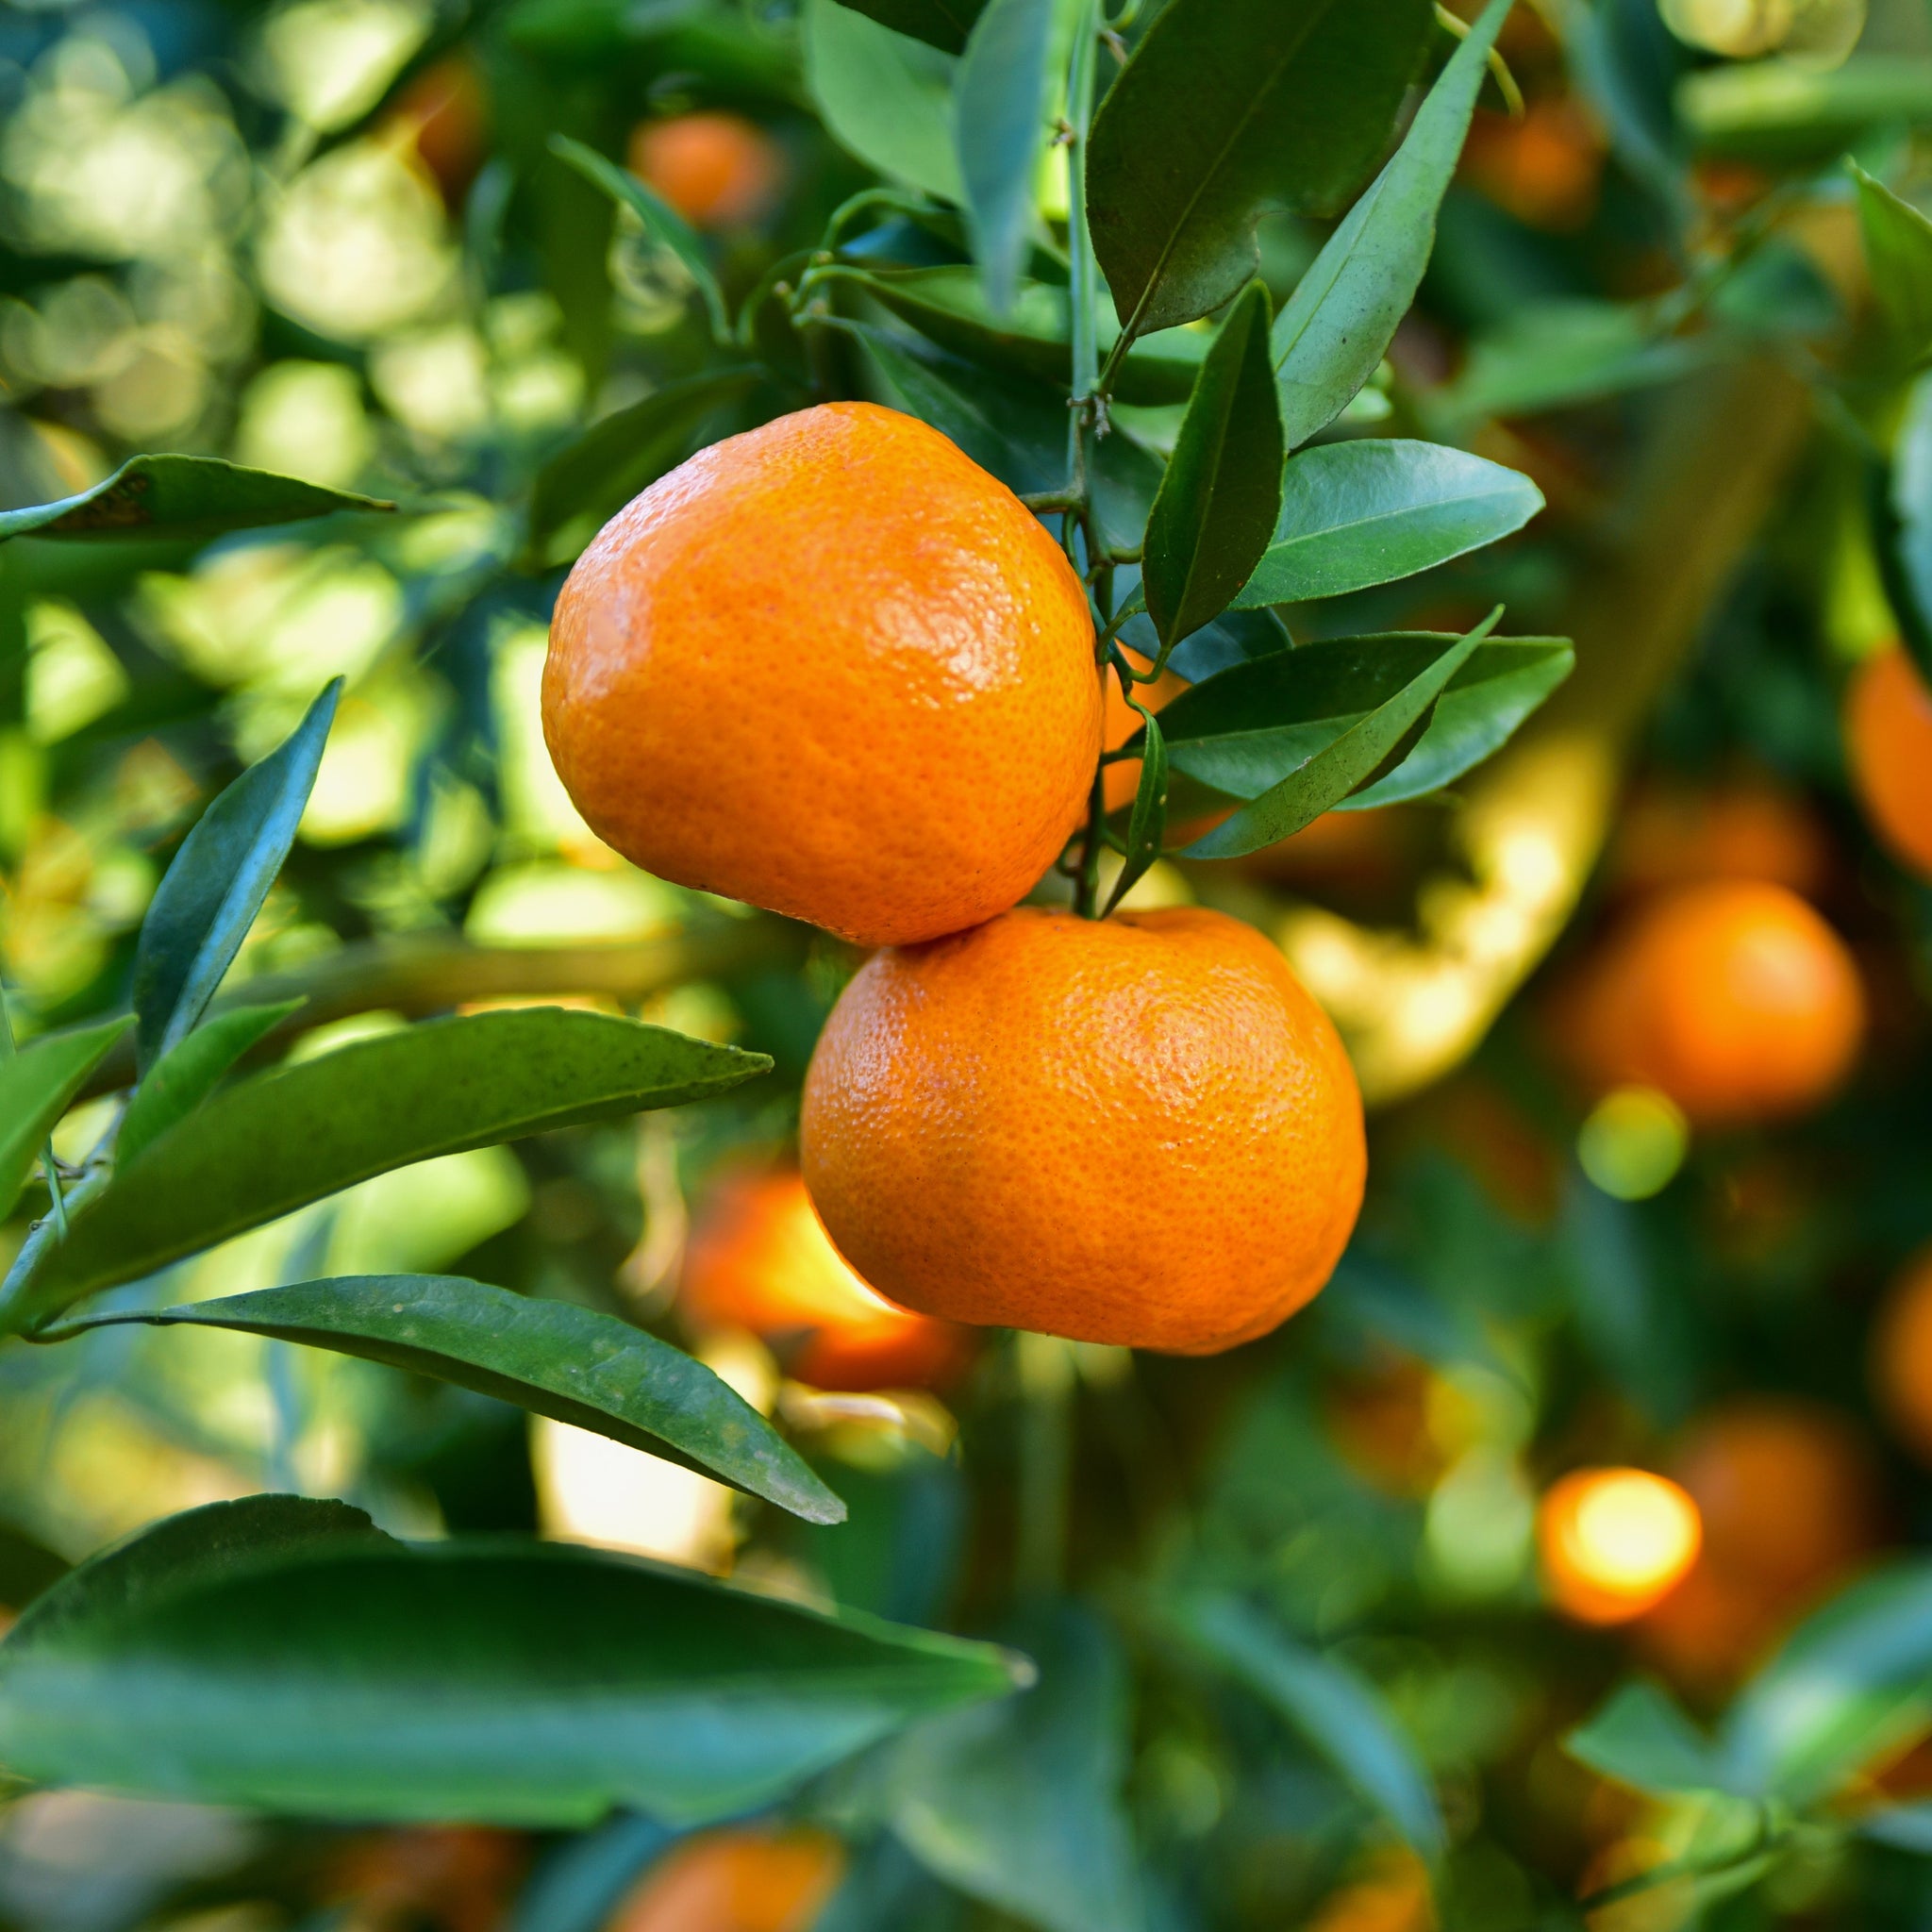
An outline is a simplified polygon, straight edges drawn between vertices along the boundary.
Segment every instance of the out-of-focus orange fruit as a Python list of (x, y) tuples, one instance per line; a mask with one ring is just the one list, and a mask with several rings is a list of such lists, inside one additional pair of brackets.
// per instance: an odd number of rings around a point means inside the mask
[(1878, 1538), (1877, 1478), (1870, 1450), (1850, 1420), (1813, 1403), (1759, 1395), (1724, 1404), (1692, 1424), (1672, 1462), (1672, 1474), (1697, 1504), (1705, 1530), (1701, 1554), (1690, 1575), (1644, 1617), (1639, 1639), (1646, 1651), (1679, 1679), (1701, 1687), (1724, 1683), (1744, 1673), (1816, 1601), (1857, 1566)]
[(686, 1319), (700, 1330), (738, 1326), (772, 1341), (796, 1378), (818, 1388), (843, 1391), (924, 1387), (946, 1381), (963, 1366), (971, 1344), (956, 1325), (896, 1307), (875, 1292), (852, 1270), (826, 1236), (797, 1171), (789, 1168), (728, 1175), (713, 1190), (693, 1227), (683, 1264), (678, 1299)]
[(1830, 870), (1831, 846), (1823, 827), (1801, 796), (1769, 779), (1753, 775), (1708, 789), (1657, 782), (1634, 795), (1620, 824), (1609, 864), (1610, 884), (1620, 891), (1645, 895), (1670, 888), (1723, 879), (1755, 880), (1780, 886), (1807, 898), (1823, 889)]
[(1902, 648), (1894, 645), (1869, 658), (1857, 672), (1847, 691), (1843, 714), (1843, 735), (1853, 783), (1867, 817), (1879, 838), (1901, 862), (1921, 874), (1932, 878), (1932, 695)]
[(1331, 1441), (1343, 1460), (1374, 1487), (1399, 1496), (1426, 1496), (1450, 1461), (1431, 1424), (1431, 1397), (1435, 1377), (1426, 1364), (1410, 1356), (1392, 1355), (1358, 1373), (1337, 1374), (1323, 1389), (1323, 1412)]
[(1883, 1411), (1896, 1435), (1921, 1459), (1932, 1464), (1932, 1249), (1917, 1255), (1901, 1273), (1890, 1291), (1873, 1331), (1870, 1361), (1871, 1378)]
[(417, 1826), (351, 1838), (334, 1852), (319, 1890), (326, 1903), (351, 1905), (357, 1923), (376, 1926), (440, 1927), (444, 1932), (493, 1932), (505, 1916), (509, 1898), (528, 1862), (528, 1842), (518, 1834), (475, 1826)]
[(1580, 1623), (1611, 1624), (1629, 1621), (1648, 1609), (1683, 1578), (1696, 1559), (1701, 1533), (1697, 1506), (1679, 1486), (1659, 1475), (1634, 1467), (1576, 1470), (1557, 1481), (1545, 1493), (1538, 1509), (1537, 1529), (1546, 1588), (1556, 1607)]
[(824, 1833), (803, 1829), (777, 1831), (746, 1828), (705, 1832), (677, 1845), (650, 1870), (612, 1915), (605, 1932), (808, 1932), (839, 1883), (844, 1861), (841, 1841)]
[(1427, 1869), (1413, 1854), (1392, 1850), (1378, 1856), (1362, 1874), (1329, 1894), (1307, 1923), (1308, 1932), (1432, 1932), (1438, 1923)]
[(1501, 208), (1531, 226), (1560, 231), (1583, 226), (1590, 219), (1597, 203), (1606, 153), (1604, 139), (1589, 111), (1572, 96), (1557, 95), (1535, 100), (1519, 118), (1483, 110), (1474, 117), (1460, 165), (1463, 178)]
[(692, 225), (704, 229), (727, 229), (754, 224), (772, 206), (783, 184), (786, 171), (782, 150), (760, 127), (741, 116), (722, 111), (702, 111), (640, 124), (630, 133), (626, 158), (629, 171), (654, 190)]
[(1857, 969), (1844, 942), (1810, 906), (1782, 887), (1751, 881), (1723, 880), (1671, 891), (1639, 908), (1600, 952), (1563, 1019), (1565, 1044), (1580, 1071), (1603, 1091), (1624, 1085), (1649, 1086), (1667, 1094), (1694, 1124), (1762, 1121), (1799, 1112), (1824, 1100), (1849, 1075), (1864, 1036), (1867, 1006)]
[(451, 55), (425, 70), (403, 91), (391, 112), (391, 125), (408, 136), (422, 163), (436, 179), (446, 207), (457, 209), (487, 157), (489, 138), (488, 106), (481, 81), (472, 62), (461, 55)]

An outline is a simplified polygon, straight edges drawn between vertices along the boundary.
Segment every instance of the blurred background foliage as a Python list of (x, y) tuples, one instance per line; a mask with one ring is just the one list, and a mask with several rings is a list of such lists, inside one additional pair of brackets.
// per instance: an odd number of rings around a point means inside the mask
[[(535, 695), (560, 568), (631, 485), (570, 482), (586, 429), (719, 363), (690, 269), (547, 147), (562, 132), (633, 168), (690, 220), (730, 302), (838, 259), (858, 270), (960, 263), (943, 222), (847, 198), (941, 163), (879, 119), (829, 0), (81, 0), (0, 11), (0, 508), (81, 491), (137, 449), (211, 453), (401, 505), (223, 540), (17, 541), (0, 551), (0, 969), (24, 1034), (114, 1007), (157, 874), (208, 797), (286, 734), (326, 677), (349, 681), (298, 846), (235, 971), (251, 998), (311, 995), (300, 1055), (434, 1010), (565, 995), (773, 1053), (780, 1076), (703, 1108), (452, 1157), (372, 1182), (117, 1296), (181, 1302), (323, 1273), (443, 1268), (664, 1325), (789, 1428), (854, 1507), (849, 1527), (808, 1529), (640, 1453), (390, 1369), (232, 1334), (119, 1328), (0, 1360), (0, 1599), (16, 1609), (67, 1562), (170, 1510), (268, 1488), (350, 1498), (399, 1535), (533, 1530), (667, 1556), (779, 1591), (1021, 1641), (1045, 1667), (1042, 1690), (820, 1781), (789, 1812), (685, 1842), (641, 1818), (552, 1839), (466, 1829), (355, 1832), (81, 1794), (30, 1794), (0, 1813), (0, 1923), (20, 1932), (265, 1932), (284, 1925), (536, 1932), (1306, 1926), (1353, 1932), (1576, 1924), (1611, 1927), (1926, 1924), (1932, 1875), (1906, 1826), (1860, 1837), (1862, 1812), (1927, 1789), (1932, 1703), (1842, 1788), (1841, 1820), (1760, 1852), (1762, 1807), (1592, 1771), (1559, 1740), (1635, 1669), (1710, 1717), (1807, 1611), (1932, 1534), (1932, 1335), (1890, 1297), (1932, 1233), (1932, 893), (1875, 844), (1852, 799), (1839, 720), (1845, 685), (1896, 632), (1874, 551), (1865, 445), (1895, 435), (1896, 507), (1932, 516), (1932, 391), (1899, 387), (1863, 269), (1846, 147), (1906, 196), (1932, 193), (1932, 15), (1922, 0), (1523, 0), (1502, 39), (1509, 80), (1479, 108), (1419, 306), (1334, 435), (1428, 434), (1528, 472), (1550, 507), (1519, 539), (1398, 585), (1290, 612), (1296, 637), (1467, 625), (1501, 599), (1516, 632), (1574, 632), (1584, 650), (1489, 875), (1469, 882), (1471, 817), (1426, 804), (1330, 817), (1236, 867), (1157, 866), (1140, 897), (1223, 904), (1274, 931), (1360, 1043), (1375, 1112), (1370, 1204), (1343, 1271), (1307, 1316), (1229, 1358), (1184, 1363), (1032, 1338), (963, 1337), (873, 1306), (824, 1246), (786, 1169), (799, 1074), (851, 958), (826, 942), (638, 874), (589, 835), (549, 770)], [(1869, 1020), (1851, 1079), (1798, 1119), (1704, 1121), (1684, 1098), (1601, 1074), (1580, 989), (1659, 893), (1715, 879), (1769, 881), (1819, 908), (1855, 958)], [(769, 359), (836, 390), (896, 398), (848, 332), (791, 332), (775, 299), (754, 312)], [(1280, 302), (1321, 243), (1320, 225), (1270, 217), (1263, 273)], [(725, 390), (688, 419), (677, 455), (770, 408)], [(1163, 447), (1173, 399), (1120, 408), (1124, 431)], [(834, 314), (882, 325), (877, 295), (832, 279)], [(902, 42), (902, 62), (944, 98), (941, 56)], [(1574, 1473), (1606, 1467), (1670, 1477), (1593, 1490)], [(56, 1141), (75, 1159), (92, 1138), (84, 1106)], [(1424, 1049), (1386, 1060), (1392, 1013)]]

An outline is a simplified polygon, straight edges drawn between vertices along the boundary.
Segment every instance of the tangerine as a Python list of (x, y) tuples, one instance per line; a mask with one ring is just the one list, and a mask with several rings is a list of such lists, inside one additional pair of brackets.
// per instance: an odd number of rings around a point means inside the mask
[(650, 487), (605, 527), (572, 570), (557, 604), (541, 691), (545, 736), (559, 776), (592, 830), (646, 872), (814, 923), (864, 946), (919, 941), (973, 925), (1014, 905), (1053, 863), (1083, 812), (1099, 752), (1103, 700), (1085, 591), (1058, 548), (1010, 491), (923, 422), (868, 403), (831, 403), (798, 412), (713, 445)]
[(1632, 1468), (1577, 1469), (1556, 1482), (1541, 1500), (1537, 1520), (1539, 1545), (1548, 1594), (1562, 1611), (1580, 1622), (1604, 1625), (1630, 1621), (1657, 1603), (1689, 1572), (1699, 1549), (1700, 1521), (1695, 1502), (1677, 1485), (1653, 1473)]
[(787, 1365), (799, 1380), (824, 1390), (852, 1391), (924, 1386), (947, 1379), (963, 1360), (963, 1338), (952, 1324), (897, 1307), (871, 1290), (832, 1247), (796, 1170), (784, 1168), (731, 1174), (713, 1190), (692, 1230), (683, 1263), (678, 1298), (688, 1319), (700, 1327), (740, 1326), (776, 1343), (789, 1342)]
[(429, 66), (405, 88), (391, 111), (391, 124), (410, 141), (420, 160), (435, 179), (446, 207), (457, 210), (487, 157), (490, 128), (488, 108), (481, 81), (472, 61), (455, 54)]
[(1193, 908), (1124, 913), (1098, 923), (1058, 910), (1025, 908), (930, 944), (878, 952), (848, 985), (824, 1027), (806, 1080), (801, 1136), (805, 1178), (833, 1241), (862, 1275), (896, 1301), (934, 1315), (1185, 1354), (1212, 1353), (1265, 1334), (1320, 1291), (1347, 1241), (1363, 1196), (1365, 1158), (1360, 1092), (1334, 1026), (1260, 933), (1220, 913)]
[(1895, 1432), (1919, 1458), (1932, 1463), (1932, 1250), (1925, 1250), (1909, 1261), (1895, 1282), (1874, 1325), (1871, 1358), (1872, 1377), (1881, 1407)]
[(786, 173), (782, 152), (768, 134), (742, 116), (722, 111), (698, 111), (638, 125), (630, 133), (626, 154), (628, 169), (694, 226), (704, 229), (740, 228), (759, 219), (776, 199)]
[(1824, 831), (1802, 796), (1754, 774), (1708, 790), (1659, 783), (1645, 787), (1632, 799), (1619, 831), (1610, 867), (1613, 883), (1622, 891), (1640, 894), (1716, 878), (1753, 879), (1777, 884), (1808, 898), (1825, 886), (1832, 856)]
[(843, 1873), (843, 1852), (839, 1840), (821, 1831), (731, 1828), (701, 1833), (678, 1844), (653, 1865), (612, 1915), (607, 1932), (807, 1932), (824, 1907)]
[(1571, 1015), (1573, 1054), (1602, 1089), (1638, 1084), (1667, 1094), (1693, 1124), (1758, 1121), (1798, 1111), (1824, 1100), (1848, 1075), (1862, 1041), (1867, 1008), (1857, 967), (1843, 941), (1811, 907), (1783, 887), (1757, 881), (1722, 880), (1680, 888), (1645, 905), (1605, 950)]
[(1864, 661), (1848, 688), (1843, 714), (1843, 733), (1853, 786), (1878, 837), (1904, 865), (1932, 878), (1932, 694), (1902, 648), (1894, 645)]

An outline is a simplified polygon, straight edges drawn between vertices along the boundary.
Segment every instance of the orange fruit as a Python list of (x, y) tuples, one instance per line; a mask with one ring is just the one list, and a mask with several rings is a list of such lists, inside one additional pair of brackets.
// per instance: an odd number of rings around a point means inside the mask
[(893, 1306), (868, 1287), (831, 1246), (796, 1170), (786, 1169), (731, 1174), (713, 1190), (691, 1232), (681, 1274), (678, 1300), (687, 1319), (699, 1329), (740, 1326), (779, 1345), (791, 1374), (812, 1387), (839, 1391), (919, 1387), (945, 1379), (963, 1363), (964, 1339), (953, 1325)]
[(1877, 1480), (1869, 1448), (1851, 1422), (1828, 1408), (1789, 1398), (1758, 1395), (1727, 1403), (1692, 1424), (1671, 1464), (1673, 1474), (1698, 1507), (1705, 1532), (1696, 1567), (1643, 1619), (1643, 1646), (1678, 1678), (1700, 1685), (1726, 1681), (1749, 1668), (1821, 1596), (1856, 1567), (1877, 1539)]
[(1910, 1260), (1892, 1287), (1873, 1331), (1871, 1358), (1872, 1379), (1882, 1408), (1895, 1433), (1919, 1458), (1932, 1463), (1932, 1250), (1925, 1250)]
[(1680, 889), (1646, 904), (1603, 951), (1568, 1018), (1572, 1054), (1599, 1086), (1641, 1085), (1662, 1091), (1696, 1124), (1759, 1121), (1799, 1111), (1824, 1099), (1849, 1074), (1863, 1038), (1867, 1008), (1857, 971), (1846, 945), (1812, 908), (1781, 886), (1724, 879)]
[(612, 1915), (606, 1932), (808, 1932), (837, 1887), (843, 1869), (842, 1846), (830, 1835), (808, 1829), (728, 1828), (704, 1832), (682, 1841), (653, 1865)]
[(732, 228), (752, 224), (771, 207), (783, 184), (786, 170), (782, 151), (768, 134), (742, 116), (720, 111), (701, 111), (637, 125), (628, 138), (626, 158), (630, 172), (649, 186), (691, 225), (702, 229)]
[(1610, 864), (1611, 880), (1619, 890), (1641, 893), (1712, 879), (1753, 879), (1778, 884), (1809, 898), (1824, 887), (1831, 865), (1831, 848), (1821, 825), (1802, 796), (1755, 774), (1707, 790), (1663, 784), (1648, 785), (1632, 799), (1620, 827)]
[(1843, 714), (1843, 733), (1854, 788), (1876, 834), (1903, 865), (1932, 878), (1932, 695), (1902, 648), (1893, 645), (1870, 658), (1857, 671), (1847, 692)]
[(1324, 1285), (1361, 1205), (1366, 1162), (1359, 1091), (1336, 1031), (1274, 946), (1252, 928), (1205, 908), (1167, 909), (1087, 922), (1067, 911), (1024, 908), (932, 944), (878, 952), (845, 989), (822, 1035), (806, 1080), (801, 1134), (805, 1178), (833, 1241), (862, 1275), (900, 1304), (949, 1318), (1188, 1354), (1223, 1350), (1271, 1330)]
[(391, 111), (391, 123), (408, 137), (419, 159), (435, 179), (447, 208), (457, 209), (487, 157), (490, 121), (483, 89), (474, 64), (458, 54), (435, 62), (408, 84)]
[(1103, 703), (1085, 592), (1059, 549), (1011, 492), (921, 421), (866, 403), (834, 403), (804, 410), (711, 446), (649, 488), (606, 526), (572, 569), (556, 607), (542, 687), (543, 729), (558, 774), (592, 830), (647, 872), (817, 924), (862, 945), (913, 942), (974, 924), (1014, 905), (1056, 860), (1083, 812), (1099, 752)]
[(1579, 1622), (1607, 1625), (1631, 1620), (1657, 1602), (1690, 1571), (1699, 1550), (1700, 1524), (1696, 1504), (1679, 1486), (1657, 1474), (1630, 1467), (1577, 1470), (1557, 1481), (1541, 1500), (1537, 1519), (1538, 1540), (1547, 1591), (1559, 1609)]
[(1433, 1932), (1438, 1924), (1430, 1875), (1422, 1859), (1408, 1851), (1391, 1849), (1374, 1854), (1364, 1872), (1327, 1895), (1307, 1924), (1309, 1932)]
[(1518, 117), (1479, 110), (1472, 125), (1459, 172), (1486, 197), (1529, 225), (1559, 232), (1587, 225), (1597, 205), (1607, 148), (1595, 120), (1581, 104), (1564, 95), (1537, 99)]

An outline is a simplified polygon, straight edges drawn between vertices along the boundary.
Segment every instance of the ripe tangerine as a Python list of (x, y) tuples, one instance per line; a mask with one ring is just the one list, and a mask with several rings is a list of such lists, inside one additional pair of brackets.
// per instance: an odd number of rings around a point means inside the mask
[(1101, 922), (1024, 907), (969, 932), (874, 956), (847, 987), (824, 1027), (807, 1077), (800, 1139), (806, 1180), (834, 1242), (866, 1279), (905, 1306), (962, 1322), (1008, 1324), (1090, 1341), (1193, 1354), (1223, 1350), (1269, 1331), (1320, 1291), (1344, 1246), (1361, 1202), (1366, 1163), (1359, 1091), (1336, 1031), (1274, 946), (1251, 927), (1199, 908), (1123, 913)]
[(1872, 1379), (1882, 1408), (1896, 1434), (1920, 1459), (1932, 1463), (1932, 1250), (1924, 1251), (1908, 1262), (1891, 1288), (1873, 1331), (1871, 1357)]
[(1843, 734), (1854, 787), (1876, 834), (1905, 866), (1932, 878), (1932, 695), (1902, 647), (1891, 646), (1865, 661), (1849, 685), (1843, 713)]
[(628, 138), (626, 159), (629, 170), (694, 226), (704, 229), (740, 228), (758, 220), (774, 203), (786, 173), (782, 152), (769, 135), (742, 116), (722, 111), (699, 111), (637, 125)]
[(954, 1325), (895, 1307), (869, 1288), (832, 1247), (796, 1170), (783, 1169), (731, 1174), (713, 1190), (691, 1231), (682, 1268), (678, 1299), (686, 1318), (699, 1328), (741, 1327), (785, 1347), (787, 1366), (798, 1379), (820, 1389), (845, 1391), (920, 1387), (946, 1380), (964, 1361), (965, 1340)]
[(573, 569), (558, 601), (541, 690), (545, 736), (559, 776), (594, 832), (647, 872), (820, 924), (861, 945), (906, 943), (966, 928), (1013, 906), (1056, 860), (1083, 812), (1099, 752), (1103, 702), (1086, 594), (1059, 549), (1011, 492), (921, 421), (868, 403), (835, 403), (806, 409), (713, 445), (652, 486), (608, 524)]
[(826, 1833), (806, 1829), (730, 1828), (701, 1833), (675, 1846), (653, 1866), (613, 1913), (607, 1932), (808, 1932), (835, 1890), (844, 1864), (841, 1845)]

